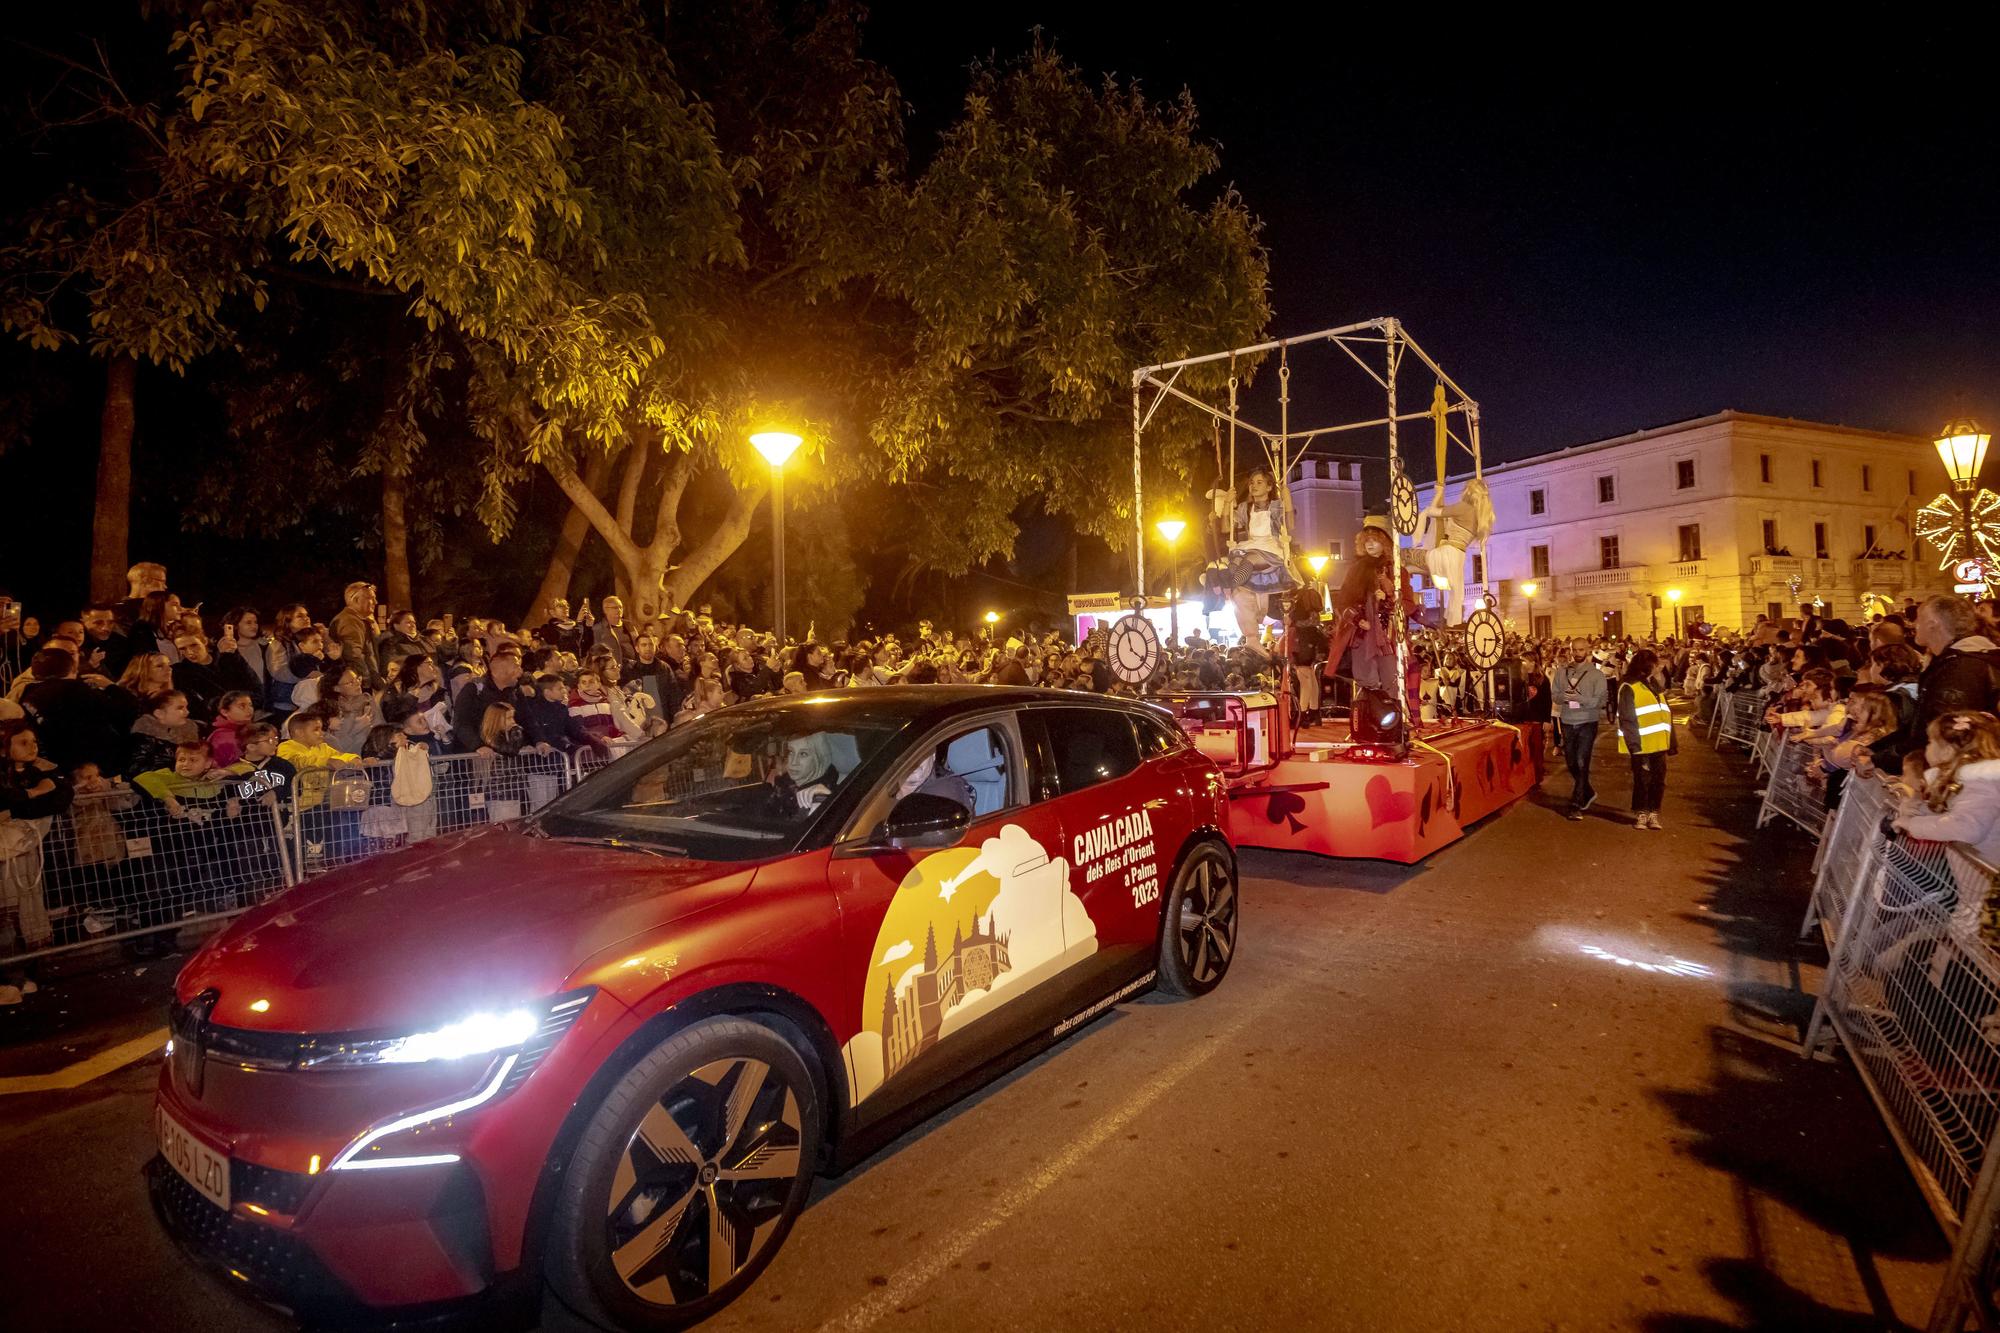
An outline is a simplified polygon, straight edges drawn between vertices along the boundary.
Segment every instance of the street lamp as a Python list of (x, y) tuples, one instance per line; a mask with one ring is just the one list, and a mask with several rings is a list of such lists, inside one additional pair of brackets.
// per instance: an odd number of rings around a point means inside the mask
[(798, 434), (772, 430), (755, 433), (750, 436), (751, 442), (772, 468), (772, 494), (773, 567), (772, 586), (774, 633), (781, 647), (786, 641), (784, 541), (783, 467), (802, 442)]
[(1682, 596), (1682, 590), (1678, 588), (1670, 588), (1667, 593), (1667, 597), (1672, 606), (1675, 637), (1677, 640), (1683, 637), (1683, 633), (1680, 616), (1680, 603)]
[(1980, 563), (1981, 584), (2000, 551), (2000, 495), (1977, 485), (1990, 437), (1969, 417), (1950, 421), (1933, 443), (1957, 494), (1941, 494), (1917, 511), (1914, 535), (1930, 544), (1940, 552), (1940, 569), (1951, 569), (1971, 560)]
[(1156, 521), (1156, 530), (1169, 546), (1173, 581), (1170, 610), (1170, 637), (1175, 647), (1179, 647), (1178, 607), (1181, 596), (1177, 543), (1186, 526), (1185, 522), (1176, 518), (1166, 518)]
[(1522, 589), (1526, 597), (1528, 605), (1528, 636), (1531, 640), (1536, 637), (1536, 631), (1533, 607), (1534, 598), (1538, 588), (1537, 582), (1529, 581), (1522, 585)]

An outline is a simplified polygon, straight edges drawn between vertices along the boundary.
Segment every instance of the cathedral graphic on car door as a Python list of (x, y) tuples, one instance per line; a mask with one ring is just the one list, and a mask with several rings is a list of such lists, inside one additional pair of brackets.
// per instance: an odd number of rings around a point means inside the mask
[(878, 930), (865, 983), (861, 1029), (844, 1050), (852, 1101), (856, 1105), (940, 1042), (1096, 952), (1097, 929), (1070, 884), (1070, 863), (1050, 852), (1020, 824), (1009, 823), (979, 844), (931, 853), (913, 866), (897, 889)]

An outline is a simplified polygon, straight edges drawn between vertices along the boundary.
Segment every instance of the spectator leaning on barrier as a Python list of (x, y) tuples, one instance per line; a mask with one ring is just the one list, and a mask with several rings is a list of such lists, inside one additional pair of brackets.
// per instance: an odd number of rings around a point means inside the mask
[(2000, 720), (1984, 712), (1951, 711), (1933, 720), (1926, 731), (1927, 743), (1920, 756), (1924, 766), (1894, 818), (1894, 826), (1909, 837), (1965, 844), (1990, 865), (2000, 865)]
[[(0, 952), (11, 952), (17, 938), (23, 952), (39, 949), (50, 943), (53, 933), (44, 895), (42, 841), (52, 819), (71, 807), (71, 784), (54, 763), (40, 755), (34, 726), (21, 718), (0, 722), (0, 887)], [(13, 967), (0, 974), (0, 1005), (15, 1005), (38, 988), (26, 968)]]

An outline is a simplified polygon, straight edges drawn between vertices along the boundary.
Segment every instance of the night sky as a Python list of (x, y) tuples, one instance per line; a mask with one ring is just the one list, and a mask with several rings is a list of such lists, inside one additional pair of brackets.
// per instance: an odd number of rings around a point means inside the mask
[(1158, 98), (1189, 87), (1230, 180), (1267, 225), (1277, 335), (1394, 314), (1481, 405), (1488, 454), (1504, 459), (1730, 408), (1928, 435), (1959, 410), (2000, 422), (2000, 184), (1992, 78), (1963, 64), (1985, 38), (1933, 26), (1919, 41), (1852, 29), (1829, 39), (1729, 25), (1682, 37), (1585, 30), (1470, 32), (1422, 10), (1424, 26), (1372, 33), (1344, 6), (1336, 20), (1296, 20), (1285, 5), (1210, 7), (1169, 22), (1148, 6), (978, 4), (940, 26), (936, 6), (875, 5), (868, 38), (917, 108), (913, 145), (956, 106), (964, 70), (945, 53), (1017, 52), (1033, 27), (1084, 69), (1134, 75)]

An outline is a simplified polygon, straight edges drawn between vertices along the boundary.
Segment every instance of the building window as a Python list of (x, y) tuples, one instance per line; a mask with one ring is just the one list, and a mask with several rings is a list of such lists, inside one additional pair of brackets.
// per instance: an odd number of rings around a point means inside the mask
[(1872, 492), (1873, 488), (1872, 481), (1872, 466), (1864, 463), (1861, 467), (1861, 487), (1864, 492)]
[(1819, 559), (1829, 559), (1827, 535), (1827, 524), (1821, 521), (1814, 523), (1813, 528), (1815, 551), (1815, 557)]
[(1337, 479), (1344, 481), (1352, 480), (1352, 464), (1347, 462), (1342, 462), (1337, 465)]
[(1597, 482), (1598, 503), (1603, 504), (1613, 503), (1616, 498), (1616, 490), (1615, 477), (1610, 475), (1598, 477)]
[(1600, 536), (1600, 568), (1606, 570), (1614, 570), (1620, 568), (1619, 538), (1614, 535)]
[(1781, 624), (1785, 621), (1784, 605), (1778, 602), (1768, 602), (1766, 615), (1767, 619), (1774, 623)]
[(1679, 559), (1684, 562), (1702, 560), (1700, 529), (1699, 524), (1688, 524), (1679, 526), (1679, 542), (1680, 552)]
[(1864, 525), (1863, 531), (1864, 541), (1864, 555), (1874, 554), (1877, 542), (1877, 528), (1873, 525)]
[(1532, 576), (1536, 578), (1547, 578), (1550, 574), (1550, 549), (1546, 544), (1532, 546), (1530, 551)]
[(1694, 460), (1678, 460), (1675, 465), (1676, 471), (1676, 488), (1681, 490), (1692, 489), (1696, 483)]
[(1768, 555), (1776, 555), (1779, 550), (1776, 519), (1766, 518), (1762, 520), (1762, 541), (1764, 553)]
[(1760, 455), (1760, 481), (1765, 484), (1771, 484), (1773, 480), (1772, 456), (1767, 453)]
[(1544, 489), (1537, 488), (1529, 491), (1529, 511), (1531, 516), (1546, 514), (1546, 493)]
[(1484, 558), (1482, 554), (1474, 553), (1471, 558), (1471, 579), (1474, 584), (1484, 585), (1485, 580)]
[(1823, 485), (1823, 468), (1822, 461), (1814, 458), (1811, 462), (1811, 486), (1820, 489)]
[(1339, 561), (1343, 556), (1343, 542), (1336, 540), (1328, 543), (1328, 551), (1333, 561)]

